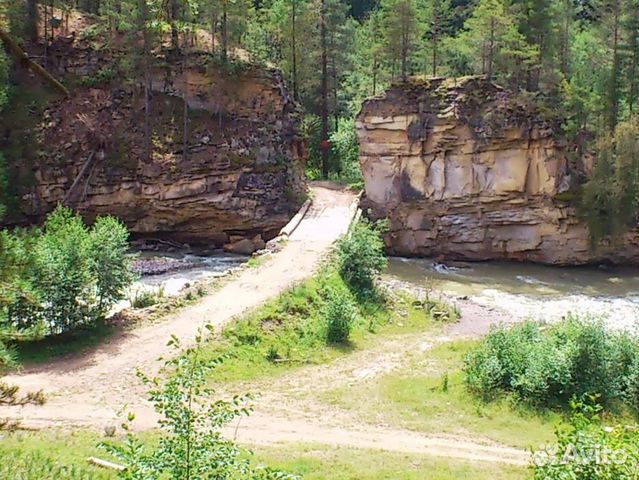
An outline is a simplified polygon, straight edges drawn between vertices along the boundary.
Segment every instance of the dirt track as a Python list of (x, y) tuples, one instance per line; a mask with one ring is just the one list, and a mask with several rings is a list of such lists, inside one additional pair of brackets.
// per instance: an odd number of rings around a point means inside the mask
[[(318, 185), (313, 187), (314, 202), (307, 215), (291, 236), (285, 247), (257, 269), (247, 269), (196, 305), (185, 309), (161, 322), (145, 326), (112, 338), (88, 354), (66, 358), (3, 378), (6, 382), (20, 386), (24, 392), (44, 389), (49, 401), (42, 407), (3, 408), (2, 415), (20, 419), (25, 426), (34, 428), (69, 427), (101, 428), (119, 423), (118, 412), (125, 408), (136, 413), (136, 426), (141, 429), (154, 428), (157, 419), (136, 376), (137, 369), (152, 374), (163, 364), (159, 357), (172, 354), (172, 350), (166, 345), (171, 335), (176, 335), (185, 344), (191, 342), (200, 328), (208, 323), (219, 326), (275, 297), (293, 285), (311, 276), (336, 239), (346, 231), (351, 220), (356, 196), (351, 193)], [(228, 428), (227, 434), (246, 444), (310, 443), (386, 450), (390, 451), (521, 465), (527, 463), (527, 454), (522, 451), (473, 439), (450, 436), (428, 436), (413, 432), (351, 422), (341, 424), (329, 421), (334, 413), (309, 405), (292, 405), (284, 399), (285, 389), (311, 383), (308, 375), (313, 375), (312, 385), (323, 381), (321, 365), (314, 372), (308, 371), (277, 381), (258, 403), (255, 414)], [(378, 373), (380, 367), (396, 368), (401, 362), (401, 351), (411, 346), (403, 344), (361, 353), (346, 361), (341, 379), (348, 382), (352, 371), (360, 371), (360, 381)], [(391, 350), (395, 353), (392, 366), (384, 360)], [(336, 371), (332, 369), (330, 381), (334, 383)]]

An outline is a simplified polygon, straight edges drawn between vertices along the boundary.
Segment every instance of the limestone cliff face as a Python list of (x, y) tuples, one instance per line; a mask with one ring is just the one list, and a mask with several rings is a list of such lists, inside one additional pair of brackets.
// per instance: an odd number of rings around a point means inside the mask
[(570, 188), (571, 178), (566, 146), (554, 129), (533, 107), (518, 104), (508, 92), (481, 78), (413, 80), (392, 87), (382, 96), (365, 102), (358, 118), (357, 126), (361, 149), (361, 164), (365, 181), (366, 203), (374, 217), (390, 219), (390, 232), (387, 240), (392, 254), (430, 256), (471, 260), (502, 259), (557, 264), (579, 264), (601, 260), (638, 262), (639, 258), (639, 241), (636, 235), (628, 235), (624, 249), (604, 245), (592, 251), (587, 228), (577, 217), (575, 207), (558, 199)]
[[(111, 214), (121, 218), (135, 234), (172, 238), (180, 241), (220, 245), (255, 238), (258, 245), (272, 237), (286, 224), (303, 199), (305, 188), (303, 177), (306, 146), (298, 134), (299, 116), (278, 72), (248, 66), (232, 73), (224, 72), (210, 55), (192, 54), (178, 61), (156, 59), (153, 71), (149, 121), (151, 158), (146, 158), (145, 107), (141, 84), (125, 84), (109, 70), (118, 62), (106, 54), (78, 44), (59, 52), (52, 48), (49, 69), (68, 82), (83, 78), (85, 85), (74, 89), (72, 98), (57, 101), (47, 109), (33, 136), (43, 153), (20, 175), (31, 179), (21, 193), (22, 215), (31, 221), (39, 221), (60, 202), (70, 205), (90, 220), (98, 215)], [(184, 100), (188, 103), (188, 126), (184, 153)], [(94, 85), (86, 86), (86, 79), (93, 79)]]

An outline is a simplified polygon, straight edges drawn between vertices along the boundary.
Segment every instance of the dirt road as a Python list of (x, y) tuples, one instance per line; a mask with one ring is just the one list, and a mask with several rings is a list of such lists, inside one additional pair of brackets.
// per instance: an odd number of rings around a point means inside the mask
[[(183, 310), (161, 322), (139, 328), (112, 338), (90, 353), (62, 359), (3, 378), (6, 382), (20, 386), (24, 392), (44, 389), (49, 401), (42, 407), (3, 408), (2, 415), (22, 420), (23, 425), (34, 428), (75, 427), (99, 428), (119, 424), (118, 411), (136, 412), (136, 428), (147, 429), (156, 427), (157, 419), (136, 374), (137, 369), (152, 374), (163, 364), (159, 357), (173, 354), (166, 341), (174, 334), (186, 345), (193, 340), (199, 329), (208, 323), (219, 326), (275, 297), (293, 285), (310, 277), (337, 239), (349, 228), (356, 196), (352, 193), (316, 185), (313, 189), (313, 205), (282, 250), (257, 269), (247, 269), (193, 306)], [(409, 343), (381, 344), (373, 350), (356, 353), (345, 360), (342, 368), (318, 366), (311, 370), (294, 373), (262, 388), (264, 395), (257, 403), (254, 415), (230, 426), (225, 433), (245, 445), (273, 445), (283, 443), (309, 443), (370, 449), (509, 464), (524, 465), (528, 459), (526, 452), (504, 446), (487, 443), (484, 439), (472, 439), (456, 436), (436, 436), (366, 424), (339, 417), (340, 413), (326, 409), (315, 400), (300, 400), (296, 393), (309, 387), (361, 381), (402, 365), (402, 354), (416, 346)]]
[(154, 373), (163, 364), (158, 358), (175, 353), (166, 345), (172, 334), (186, 344), (193, 340), (198, 330), (207, 324), (219, 326), (275, 297), (293, 285), (311, 276), (336, 239), (346, 232), (353, 215), (356, 195), (351, 192), (318, 186), (312, 186), (313, 204), (282, 250), (257, 269), (246, 269), (220, 289), (207, 296), (196, 305), (185, 309), (161, 322), (116, 335), (90, 353), (62, 359), (3, 378), (5, 382), (19, 386), (23, 392), (43, 389), (49, 400), (43, 407), (28, 407), (2, 410), (2, 415), (21, 418), (24, 424), (36, 426), (105, 425), (114, 420), (117, 412), (125, 405), (144, 404), (144, 392), (135, 374), (138, 369), (147, 373)]

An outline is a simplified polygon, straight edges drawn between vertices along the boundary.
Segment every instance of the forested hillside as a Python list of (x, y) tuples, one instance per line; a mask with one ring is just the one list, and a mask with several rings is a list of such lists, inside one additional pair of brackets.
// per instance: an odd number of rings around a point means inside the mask
[[(103, 75), (120, 76), (142, 85), (154, 59), (153, 53), (162, 46), (178, 53), (186, 49), (211, 50), (228, 66), (247, 60), (277, 67), (283, 71), (293, 96), (306, 108), (305, 125), (311, 151), (310, 177), (333, 174), (352, 179), (358, 178), (357, 151), (353, 119), (364, 98), (381, 93), (390, 83), (411, 75), (458, 76), (481, 74), (520, 93), (523, 102), (535, 100), (546, 106), (546, 113), (561, 121), (577, 157), (596, 150), (600, 159), (582, 201), (596, 236), (627, 229), (637, 211), (637, 154), (632, 142), (638, 126), (627, 122), (639, 106), (639, 0), (386, 0), (162, 0), (29, 0), (25, 3), (2, 0), (2, 29), (20, 44), (36, 45), (42, 65), (47, 66), (47, 49), (55, 35), (110, 39), (101, 49), (117, 44), (128, 48), (129, 57), (103, 71)], [(0, 107), (10, 99), (12, 88), (10, 77), (11, 64), (5, 52), (0, 52)], [(76, 7), (97, 21), (88, 26), (71, 22)]]

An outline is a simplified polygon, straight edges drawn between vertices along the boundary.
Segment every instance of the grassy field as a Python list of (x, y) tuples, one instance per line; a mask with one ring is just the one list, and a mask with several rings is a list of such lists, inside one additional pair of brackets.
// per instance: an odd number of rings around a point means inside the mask
[[(292, 289), (246, 317), (227, 326), (221, 336), (209, 341), (205, 348), (205, 356), (212, 358), (224, 355), (228, 358), (214, 373), (212, 382), (246, 382), (270, 377), (302, 366), (327, 363), (373, 343), (380, 335), (423, 331), (441, 326), (445, 322), (433, 321), (428, 308), (435, 307), (454, 319), (456, 313), (441, 304), (425, 305), (406, 295), (394, 295), (386, 300), (382, 297), (356, 300), (335, 270), (327, 266), (315, 277)], [(323, 310), (328, 290), (336, 290), (351, 298), (357, 306), (358, 314), (349, 341), (341, 344), (329, 343), (327, 339)]]
[(19, 432), (2, 434), (0, 442), (0, 478), (5, 479), (36, 480), (107, 480), (116, 478), (113, 472), (89, 465), (86, 459), (90, 456), (97, 456), (105, 459), (109, 458), (104, 451), (97, 448), (98, 443), (105, 439), (94, 433), (78, 431), (73, 433), (55, 432), (41, 433)]
[(484, 462), (468, 462), (451, 459), (442, 459), (416, 455), (402, 454), (395, 454), (378, 451), (347, 448), (329, 448), (324, 446), (304, 445), (298, 445), (290, 447), (260, 448), (255, 450), (256, 459), (269, 465), (288, 472), (299, 475), (306, 480), (425, 480), (525, 480), (531, 476), (527, 468), (505, 465), (497, 465)]
[(362, 421), (378, 424), (384, 424), (430, 434), (444, 433), (469, 436), (478, 436), (510, 446), (522, 448), (536, 447), (552, 439), (555, 428), (562, 419), (561, 415), (553, 412), (534, 412), (515, 403), (512, 399), (506, 398), (485, 404), (468, 393), (464, 387), (462, 369), (464, 356), (473, 345), (472, 341), (455, 341), (438, 345), (421, 352), (412, 352), (408, 367), (379, 377), (372, 382), (323, 392), (322, 398), (336, 407), (356, 413)]
[[(552, 439), (554, 429), (562, 419), (559, 414), (541, 414), (528, 411), (506, 399), (488, 404), (482, 403), (469, 395), (462, 384), (463, 357), (474, 344), (470, 341), (438, 341), (448, 320), (454, 320), (455, 312), (443, 305), (425, 303), (403, 294), (357, 301), (357, 319), (348, 342), (340, 345), (327, 342), (323, 311), (327, 289), (346, 291), (346, 287), (335, 270), (328, 268), (315, 277), (226, 328), (222, 334), (207, 343), (204, 354), (209, 357), (227, 356), (225, 363), (215, 371), (211, 381), (215, 383), (249, 382), (270, 379), (305, 366), (327, 364), (355, 352), (375, 349), (383, 342), (389, 340), (415, 344), (415, 339), (432, 338), (433, 342), (423, 348), (408, 349), (401, 367), (368, 380), (343, 387), (325, 386), (313, 391), (313, 395), (339, 410), (353, 414), (363, 424), (384, 425), (430, 434), (451, 434), (478, 440), (485, 439), (520, 448), (534, 447)], [(255, 461), (299, 475), (306, 479), (373, 480), (430, 479), (439, 480), (526, 479), (530, 473), (526, 468), (415, 455), (314, 445), (285, 444), (269, 447), (255, 447)], [(18, 471), (25, 480), (70, 479), (114, 479), (116, 474), (88, 465), (86, 458), (92, 456), (109, 459), (108, 455), (96, 446), (105, 439), (99, 434), (79, 431), (74, 433), (52, 432), (43, 433), (23, 432), (4, 434), (0, 443), (0, 478), (13, 478)], [(435, 321), (433, 317), (443, 317), (443, 321)]]
[[(395, 454), (378, 451), (347, 448), (335, 448), (318, 445), (288, 445), (273, 447), (256, 447), (252, 449), (252, 458), (256, 464), (264, 464), (297, 475), (307, 480), (331, 479), (336, 480), (423, 480), (427, 472), (429, 480), (511, 480), (528, 478), (528, 470), (522, 467), (456, 460), (406, 454)], [(58, 432), (43, 433), (20, 433), (6, 434), (0, 443), (0, 478), (30, 480), (112, 480), (118, 477), (115, 472), (92, 466), (87, 461), (88, 456), (96, 456), (103, 459), (111, 459), (104, 451), (95, 446), (101, 441), (109, 440), (95, 433), (83, 432), (68, 433)]]

